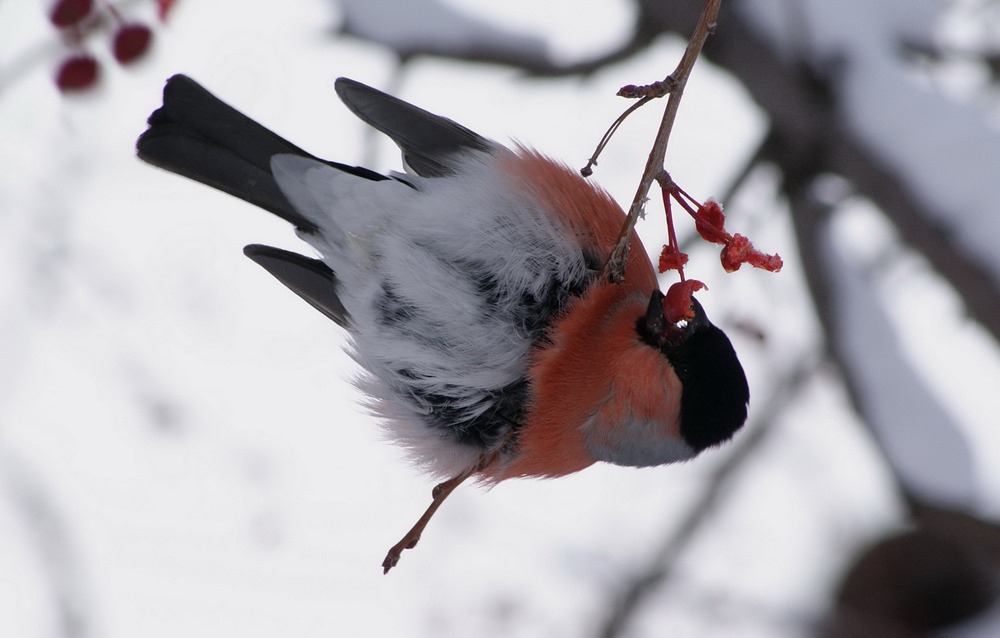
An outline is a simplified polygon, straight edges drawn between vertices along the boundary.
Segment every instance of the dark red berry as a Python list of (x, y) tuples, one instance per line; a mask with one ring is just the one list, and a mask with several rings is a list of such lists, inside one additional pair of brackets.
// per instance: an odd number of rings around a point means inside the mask
[(93, 0), (59, 0), (53, 7), (50, 14), (50, 20), (56, 26), (61, 28), (71, 26), (77, 24), (81, 21), (91, 12), (93, 5)]
[(113, 49), (114, 56), (120, 63), (125, 64), (132, 62), (144, 55), (148, 49), (152, 36), (152, 32), (150, 28), (142, 24), (122, 25), (114, 36)]
[(56, 82), (59, 89), (65, 92), (82, 90), (90, 87), (96, 81), (99, 69), (97, 60), (92, 56), (85, 54), (68, 57), (60, 67), (56, 78)]

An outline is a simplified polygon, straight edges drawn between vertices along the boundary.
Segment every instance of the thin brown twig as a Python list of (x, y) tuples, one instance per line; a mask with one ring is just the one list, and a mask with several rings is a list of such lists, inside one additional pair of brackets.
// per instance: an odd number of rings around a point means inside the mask
[(624, 224), (602, 272), (602, 276), (615, 283), (620, 283), (624, 277), (624, 267), (627, 256), (629, 240), (634, 230), (635, 225), (643, 212), (648, 193), (656, 176), (664, 169), (664, 160), (668, 141), (679, 107), (687, 80), (706, 40), (714, 31), (721, 0), (706, 0), (705, 6), (684, 53), (675, 71), (668, 76), (671, 80), (671, 89), (662, 120), (638, 187)]
[(636, 110), (654, 98), (650, 96), (645, 96), (625, 110), (612, 124), (606, 132), (598, 144), (593, 154), (588, 160), (587, 165), (580, 170), (581, 176), (588, 177), (593, 174), (592, 167), (597, 165), (597, 159), (603, 151), (617, 130), (627, 117)]

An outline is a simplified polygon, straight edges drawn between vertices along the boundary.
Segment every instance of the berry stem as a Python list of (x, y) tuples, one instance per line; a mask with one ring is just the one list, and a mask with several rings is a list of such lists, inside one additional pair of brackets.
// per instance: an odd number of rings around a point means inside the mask
[[(673, 220), (672, 211), (671, 198), (676, 196), (673, 190), (676, 187), (667, 172), (663, 171), (657, 179), (661, 186), (661, 192), (665, 212), (668, 234), (668, 244), (675, 253), (680, 253), (679, 243), (676, 236)], [(685, 279), (683, 264), (681, 263), (677, 268), (680, 281), (684, 283)]]
[(105, 2), (103, 3), (108, 14), (112, 18), (116, 25), (120, 25), (124, 24), (124, 20), (122, 16), (112, 2)]

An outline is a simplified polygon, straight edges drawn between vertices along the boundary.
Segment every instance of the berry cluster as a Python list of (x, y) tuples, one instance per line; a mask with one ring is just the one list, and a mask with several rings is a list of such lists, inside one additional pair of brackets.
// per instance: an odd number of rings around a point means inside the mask
[(680, 281), (671, 286), (664, 299), (664, 309), (668, 320), (674, 322), (689, 319), (693, 316), (690, 300), (691, 293), (706, 288), (702, 282), (684, 277), (684, 266), (688, 260), (688, 255), (680, 250), (674, 229), (671, 204), (671, 200), (676, 201), (693, 217), (697, 231), (703, 240), (723, 246), (719, 257), (723, 267), (729, 273), (739, 269), (743, 263), (772, 272), (779, 272), (784, 264), (778, 254), (770, 255), (755, 249), (748, 238), (740, 234), (730, 234), (725, 228), (725, 217), (720, 204), (710, 199), (703, 204), (696, 201), (675, 183), (664, 172), (659, 179), (667, 221), (669, 243), (664, 245), (659, 260), (659, 271), (678, 270)]
[[(149, 48), (153, 33), (151, 27), (139, 22), (126, 22), (116, 8), (109, 2), (95, 8), (95, 0), (56, 0), (49, 14), (50, 22), (59, 30), (62, 37), (72, 51), (60, 64), (55, 79), (58, 88), (64, 92), (80, 91), (95, 86), (100, 70), (98, 59), (84, 47), (85, 37), (105, 24), (111, 24), (113, 31), (111, 47), (114, 58), (121, 65), (131, 64), (145, 55)], [(160, 19), (164, 19), (176, 0), (156, 0)]]

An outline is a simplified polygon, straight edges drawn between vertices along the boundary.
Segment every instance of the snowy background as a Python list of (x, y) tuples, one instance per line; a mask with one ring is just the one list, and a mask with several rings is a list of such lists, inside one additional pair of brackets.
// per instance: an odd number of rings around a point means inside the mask
[[(838, 580), (857, 551), (883, 534), (909, 526), (906, 499), (916, 493), (990, 521), (1000, 515), (1000, 356), (988, 331), (967, 317), (961, 300), (900, 237), (875, 206), (832, 175), (824, 183), (823, 197), (837, 207), (817, 253), (840, 273), (829, 294), (844, 301), (836, 317), (851, 379), (880, 398), (859, 418), (810, 296), (778, 170), (756, 165), (727, 203), (732, 227), (786, 260), (783, 273), (722, 272), (714, 249), (693, 252), (689, 271), (711, 288), (700, 297), (714, 320), (729, 332), (751, 379), (750, 425), (731, 445), (683, 466), (636, 470), (602, 465), (557, 481), (510, 481), (488, 491), (464, 486), (445, 503), (420, 542), (387, 577), (380, 560), (428, 504), (432, 482), (411, 469), (358, 406), (341, 332), (239, 253), (244, 244), (258, 242), (303, 250), (287, 226), (244, 203), (137, 161), (132, 148), (169, 75), (183, 71), (246, 113), (317, 155), (384, 171), (400, 167), (395, 147), (367, 131), (335, 98), (332, 81), (341, 74), (384, 89), (496, 139), (522, 141), (578, 167), (585, 163), (605, 128), (624, 107), (616, 88), (661, 79), (678, 61), (685, 40), (667, 35), (582, 77), (530, 77), (507, 67), (427, 57), (401, 59), (371, 39), (372, 24), (396, 49), (477, 45), (565, 66), (614, 50), (632, 34), (637, 6), (623, 0), (490, 3), (297, 2), (179, 2), (146, 59), (126, 70), (114, 65), (100, 33), (89, 44), (105, 65), (98, 90), (70, 98), (54, 90), (52, 72), (64, 52), (40, 2), (0, 2), (0, 637), (300, 636), (601, 636), (621, 593), (652, 565), (664, 571), (621, 633), (632, 636), (795, 636), (809, 634), (826, 613)], [(983, 3), (886, 2), (878, 12), (864, 3), (797, 3), (737, 2), (763, 34), (785, 42), (791, 8), (830, 28), (803, 33), (816, 57), (847, 56), (848, 123), (926, 186), (920, 195), (964, 214), (946, 225), (997, 274), (1000, 168), (996, 106), (973, 67), (956, 63), (920, 75), (873, 44), (891, 33), (958, 43), (992, 37), (957, 9)], [(702, 59), (690, 80), (666, 160), (673, 177), (696, 198), (725, 194), (768, 135), (768, 119), (735, 77)], [(594, 178), (624, 203), (631, 200), (662, 110), (651, 104), (628, 120), (602, 157)], [(652, 256), (666, 238), (658, 207), (652, 205), (640, 231)], [(156, 24), (152, 3), (132, 2), (127, 15)]]

